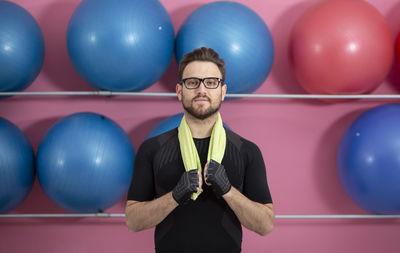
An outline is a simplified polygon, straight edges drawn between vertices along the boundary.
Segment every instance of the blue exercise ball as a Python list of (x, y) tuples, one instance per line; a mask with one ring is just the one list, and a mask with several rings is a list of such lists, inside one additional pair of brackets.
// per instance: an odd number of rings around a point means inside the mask
[[(146, 138), (146, 139), (157, 136), (161, 134), (171, 130), (175, 128), (179, 127), (180, 124), (184, 115), (183, 113), (178, 113), (167, 118), (162, 121), (153, 128)], [(230, 129), (224, 122), (223, 125), (226, 129)]]
[(0, 117), (0, 213), (6, 213), (16, 208), (19, 204), (23, 202), (31, 190), (34, 182), (35, 173), (34, 168), (34, 155), (33, 150), (28, 140), (24, 134), (19, 128), (9, 121)]
[(19, 91), (25, 89), (33, 82), (40, 72), (43, 64), (45, 51), (43, 35), (38, 24), (29, 12), (17, 4), (6, 1), (0, 1), (0, 88), (0, 92), (13, 91)]
[(41, 141), (37, 153), (37, 169), (39, 182), (47, 195), (60, 207), (73, 212), (95, 212), (102, 211), (118, 202), (128, 190), (133, 173), (134, 151), (129, 137), (119, 125), (107, 117), (97, 114), (84, 112), (74, 114), (63, 118), (50, 128)]
[(167, 118), (162, 121), (153, 128), (146, 138), (149, 138), (160, 135), (161, 134), (173, 129), (179, 126), (183, 117), (184, 114), (182, 113), (178, 113)]
[(400, 214), (400, 200), (399, 196), (400, 192), (400, 104), (388, 104), (371, 109), (362, 114), (352, 123), (343, 136), (339, 147), (337, 161), (338, 173), (342, 184), (345, 190), (352, 200), (362, 208), (370, 212), (380, 214)]
[(179, 30), (176, 41), (176, 58), (179, 63), (185, 54), (199, 47), (203, 47), (213, 48), (226, 62), (226, 81), (228, 88), (228, 93), (250, 93), (256, 90), (266, 79), (271, 69), (274, 56), (274, 50), (273, 41), (269, 29), (262, 19), (252, 10), (244, 5), (239, 3), (227, 1), (221, 1), (203, 5), (194, 11), (185, 21)]
[(101, 90), (126, 91), (140, 91), (150, 86), (161, 78), (168, 67), (172, 57), (174, 45), (174, 32), (171, 20), (167, 12), (158, 0), (83, 0), (74, 12), (69, 22), (67, 34), (67, 44), (69, 56), (72, 63), (79, 75), (91, 85)]

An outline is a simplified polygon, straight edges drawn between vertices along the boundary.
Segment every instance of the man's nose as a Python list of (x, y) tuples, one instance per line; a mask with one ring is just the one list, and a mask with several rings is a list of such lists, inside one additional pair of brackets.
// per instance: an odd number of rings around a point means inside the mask
[(205, 80), (201, 81), (199, 87), (197, 88), (197, 92), (201, 93), (205, 93), (207, 92), (207, 88), (205, 86), (204, 81)]

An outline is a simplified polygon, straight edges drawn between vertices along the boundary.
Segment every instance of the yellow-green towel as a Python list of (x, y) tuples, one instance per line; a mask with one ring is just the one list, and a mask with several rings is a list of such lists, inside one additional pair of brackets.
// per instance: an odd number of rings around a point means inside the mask
[[(184, 116), (178, 129), (178, 137), (180, 145), (180, 148), (184, 165), (186, 171), (197, 169), (202, 173), (202, 169), (198, 153), (195, 145), (193, 139), (190, 129), (186, 121)], [(225, 152), (226, 142), (226, 135), (225, 131), (220, 114), (218, 112), (218, 116), (213, 128), (211, 136), (210, 141), (208, 152), (207, 161), (211, 159), (221, 163)], [(199, 193), (193, 193), (191, 197), (195, 201), (202, 191)]]

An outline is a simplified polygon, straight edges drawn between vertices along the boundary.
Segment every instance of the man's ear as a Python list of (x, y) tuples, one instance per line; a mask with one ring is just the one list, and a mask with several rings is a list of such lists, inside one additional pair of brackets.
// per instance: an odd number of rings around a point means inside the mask
[(221, 97), (222, 95), (222, 100), (223, 102), (227, 91), (227, 85), (225, 84), (223, 84), (221, 88), (222, 88), (222, 92)]
[(178, 97), (178, 100), (181, 101), (182, 99), (182, 85), (178, 83), (177, 82), (176, 89), (176, 93)]

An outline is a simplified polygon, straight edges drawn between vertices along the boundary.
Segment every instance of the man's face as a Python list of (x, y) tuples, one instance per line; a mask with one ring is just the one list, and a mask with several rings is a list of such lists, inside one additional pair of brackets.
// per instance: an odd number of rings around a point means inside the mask
[[(195, 89), (187, 89), (184, 84), (177, 84), (176, 89), (179, 101), (181, 101), (186, 112), (198, 119), (205, 119), (218, 112), (226, 93), (226, 85), (220, 85), (215, 89), (209, 89), (204, 86), (203, 82), (201, 82), (199, 87)], [(222, 76), (216, 64), (211, 62), (199, 61), (195, 61), (188, 64), (184, 70), (182, 75), (182, 79), (194, 77), (199, 78), (213, 77), (222, 78)]]

